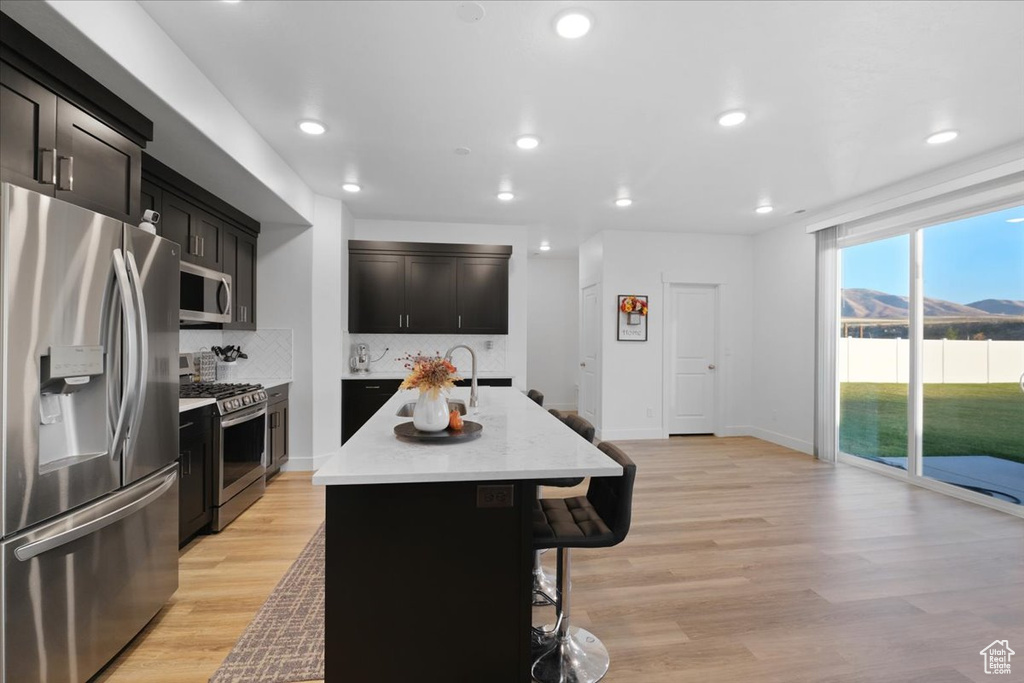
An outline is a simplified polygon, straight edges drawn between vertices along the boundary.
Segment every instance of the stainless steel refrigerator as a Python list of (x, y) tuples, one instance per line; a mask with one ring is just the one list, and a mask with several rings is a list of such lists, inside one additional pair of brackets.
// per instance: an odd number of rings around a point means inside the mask
[(0, 231), (0, 284), (2, 447), (0, 602), (0, 669), (5, 683), (58, 683), (87, 681), (146, 625), (177, 588), (177, 518), (179, 245), (122, 222), (10, 184), (3, 184)]

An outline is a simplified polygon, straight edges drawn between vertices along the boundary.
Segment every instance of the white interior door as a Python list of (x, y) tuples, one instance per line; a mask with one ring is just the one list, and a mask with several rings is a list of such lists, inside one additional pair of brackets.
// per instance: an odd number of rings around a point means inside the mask
[(580, 341), (580, 383), (579, 414), (596, 426), (599, 396), (600, 367), (599, 362), (601, 340), (600, 335), (599, 298), (598, 293), (599, 285), (590, 285), (582, 290)]
[(695, 434), (715, 432), (717, 320), (717, 288), (712, 286), (671, 285), (669, 298), (667, 354), (668, 388), (668, 434)]

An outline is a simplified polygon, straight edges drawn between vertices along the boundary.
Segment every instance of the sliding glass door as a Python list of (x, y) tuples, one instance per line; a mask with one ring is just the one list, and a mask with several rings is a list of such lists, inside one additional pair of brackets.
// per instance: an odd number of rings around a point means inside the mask
[(907, 418), (909, 350), (908, 334), (909, 236), (903, 235), (844, 249), (841, 253), (841, 307), (837, 378), (840, 384), (839, 413), (839, 452), (905, 469), (908, 441), (908, 422)]
[(1024, 209), (984, 215), (923, 229), (923, 405), (922, 462), (924, 476), (1017, 504), (1024, 500), (1024, 396), (1018, 383), (1024, 370), (1024, 222), (1007, 222), (1024, 214)]
[(909, 477), (921, 477), (1006, 503), (1021, 505), (1024, 491), (1024, 206), (929, 227), (841, 250), (841, 323), (837, 358), (839, 389), (839, 447), (841, 453), (884, 466), (906, 470)]

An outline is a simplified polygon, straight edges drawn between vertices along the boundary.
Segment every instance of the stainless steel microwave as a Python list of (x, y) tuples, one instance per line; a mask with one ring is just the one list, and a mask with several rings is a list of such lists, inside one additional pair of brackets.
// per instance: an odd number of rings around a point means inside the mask
[(230, 275), (182, 261), (180, 265), (180, 321), (188, 323), (231, 323), (233, 303), (232, 298), (232, 279)]

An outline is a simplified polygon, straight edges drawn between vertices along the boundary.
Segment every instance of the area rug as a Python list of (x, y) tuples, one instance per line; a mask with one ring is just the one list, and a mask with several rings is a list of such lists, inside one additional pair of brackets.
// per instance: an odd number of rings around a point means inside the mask
[(324, 679), (325, 527), (322, 524), (252, 620), (230, 653), (212, 677), (209, 683), (293, 683)]

